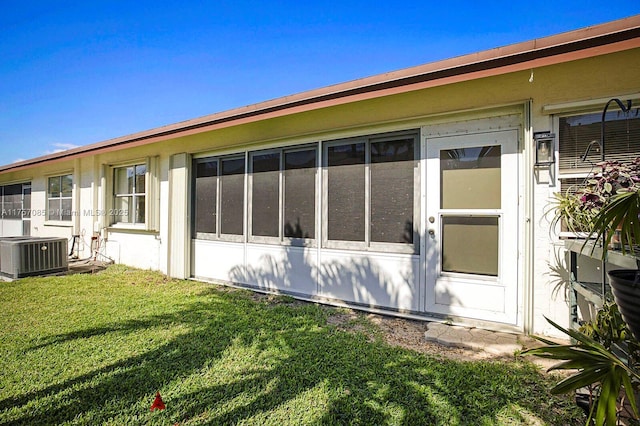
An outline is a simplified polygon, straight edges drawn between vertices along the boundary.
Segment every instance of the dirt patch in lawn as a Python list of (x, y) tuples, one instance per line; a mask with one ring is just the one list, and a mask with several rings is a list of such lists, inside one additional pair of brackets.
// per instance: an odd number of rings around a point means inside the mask
[(483, 351), (477, 351), (469, 349), (444, 346), (435, 342), (426, 341), (424, 334), (427, 330), (428, 322), (380, 315), (363, 313), (351, 310), (344, 309), (330, 315), (327, 322), (342, 330), (354, 332), (362, 332), (369, 335), (372, 340), (378, 335), (384, 339), (388, 344), (443, 358), (461, 361), (466, 360), (495, 359), (496, 356)]
[[(428, 328), (429, 322), (361, 312), (354, 310), (329, 308), (334, 310), (328, 316), (328, 323), (333, 325), (342, 330), (352, 332), (361, 332), (369, 335), (372, 340), (378, 336), (384, 339), (390, 345), (401, 347), (440, 358), (461, 361), (491, 360), (512, 361), (516, 359), (516, 355), (500, 355), (480, 350), (447, 346), (425, 339), (425, 333)], [(534, 357), (526, 358), (546, 369), (556, 362)], [(537, 345), (533, 339), (522, 336), (521, 342), (524, 349)]]

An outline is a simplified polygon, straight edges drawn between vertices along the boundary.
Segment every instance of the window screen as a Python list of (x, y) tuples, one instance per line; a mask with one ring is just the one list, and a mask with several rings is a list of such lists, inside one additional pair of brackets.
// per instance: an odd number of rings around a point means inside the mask
[(283, 235), (288, 238), (301, 238), (310, 239), (315, 238), (315, 224), (316, 192), (315, 188), (317, 156), (315, 147), (313, 149), (285, 152), (284, 157), (284, 202)]
[(218, 164), (217, 160), (209, 160), (196, 163), (196, 168), (194, 188), (195, 203), (194, 210), (195, 214), (194, 225), (196, 233), (210, 233), (215, 234), (217, 231), (217, 213), (216, 209), (217, 201), (217, 192)]
[(327, 184), (328, 220), (327, 228), (329, 240), (358, 241), (365, 241), (365, 143), (354, 143), (328, 147), (328, 180)]
[(238, 235), (243, 235), (244, 189), (244, 184), (245, 162), (244, 158), (221, 159), (220, 196), (220, 231), (223, 234)]
[(257, 236), (262, 236), (279, 237), (279, 187), (280, 153), (266, 153), (268, 154), (252, 155), (252, 235)]
[(22, 200), (22, 184), (13, 184), (4, 186), (3, 196), (2, 213), (3, 218), (8, 219), (21, 219), (23, 211)]
[(371, 182), (371, 241), (395, 243), (413, 243), (414, 174), (414, 138), (403, 139), (371, 143), (371, 164), (370, 168)]

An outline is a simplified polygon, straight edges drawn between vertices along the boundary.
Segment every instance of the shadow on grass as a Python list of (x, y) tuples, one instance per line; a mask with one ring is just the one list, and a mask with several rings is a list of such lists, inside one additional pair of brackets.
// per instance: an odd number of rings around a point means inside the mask
[[(114, 332), (133, 333), (149, 328), (181, 326), (182, 332), (157, 347), (87, 373), (0, 401), (0, 419), (11, 419), (1, 424), (151, 424), (227, 424), (248, 423), (309, 424), (493, 424), (508, 406), (518, 406), (541, 417), (543, 421), (556, 424), (559, 400), (548, 400), (547, 385), (530, 364), (508, 363), (460, 363), (435, 359), (377, 342), (370, 342), (366, 336), (344, 332), (326, 324), (325, 309), (315, 305), (271, 306), (252, 300), (245, 292), (222, 292), (212, 289), (175, 313), (159, 315), (53, 336), (49, 341), (33, 346), (32, 350), (49, 349)], [(149, 407), (156, 391), (161, 391), (168, 409), (161, 413), (149, 413)], [(549, 401), (549, 407), (539, 406), (542, 401)]]

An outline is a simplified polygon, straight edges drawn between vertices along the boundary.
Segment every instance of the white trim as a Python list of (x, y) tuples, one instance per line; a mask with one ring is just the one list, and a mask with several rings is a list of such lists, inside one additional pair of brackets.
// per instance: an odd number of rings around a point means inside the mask
[(534, 331), (535, 323), (535, 300), (534, 296), (535, 270), (535, 226), (533, 226), (533, 217), (535, 217), (535, 173), (531, 173), (534, 169), (535, 157), (533, 134), (533, 99), (524, 103), (523, 122), (524, 127), (523, 132), (524, 145), (521, 150), (522, 154), (521, 159), (521, 175), (523, 175), (524, 187), (523, 214), (524, 224), (521, 233), (523, 237), (521, 263), (523, 265), (522, 284), (523, 293), (521, 298), (523, 307), (520, 313), (524, 334), (530, 334)]
[[(81, 214), (76, 208), (76, 196), (77, 192), (76, 187), (76, 174), (72, 168), (70, 171), (54, 174), (44, 175), (45, 191), (45, 224), (60, 226), (63, 224), (69, 224), (69, 226), (73, 226), (75, 221), (74, 216)], [(51, 211), (50, 204), (52, 200), (61, 202), (56, 217), (61, 217), (63, 209), (62, 204), (62, 200), (71, 200), (71, 208), (69, 220), (57, 219), (48, 219)], [(71, 188), (72, 192), (70, 197), (62, 197), (62, 182), (61, 178), (66, 176), (71, 176), (72, 181)], [(49, 180), (53, 178), (59, 178), (60, 187), (59, 192), (61, 194), (57, 197), (50, 197)]]
[(624, 102), (624, 101), (629, 100), (636, 101), (640, 100), (640, 93), (632, 93), (634, 94), (618, 95), (614, 95), (604, 98), (599, 98), (555, 104), (544, 105), (541, 110), (543, 114), (549, 115), (554, 114), (569, 113), (573, 112), (577, 114), (587, 111), (601, 109), (610, 99), (617, 98)]
[[(141, 230), (153, 233), (159, 233), (160, 208), (160, 198), (159, 156), (148, 156), (132, 160), (103, 164), (102, 170), (104, 174), (101, 178), (101, 185), (104, 189), (104, 193), (100, 196), (104, 201), (105, 209), (97, 209), (103, 212), (101, 227), (110, 229), (127, 230)], [(114, 192), (115, 186), (115, 170), (130, 167), (135, 167), (141, 165), (145, 165), (145, 191), (143, 195), (145, 198), (145, 214), (144, 223), (139, 223), (113, 222), (114, 219), (113, 214), (116, 194)], [(125, 196), (139, 196), (143, 193), (135, 193), (125, 194)]]

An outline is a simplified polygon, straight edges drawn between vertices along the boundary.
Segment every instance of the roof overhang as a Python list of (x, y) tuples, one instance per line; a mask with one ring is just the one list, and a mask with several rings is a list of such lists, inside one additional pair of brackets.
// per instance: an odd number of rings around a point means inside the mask
[(364, 100), (520, 71), (613, 53), (640, 47), (640, 14), (632, 17), (556, 35), (409, 68), (304, 92), (169, 125), (109, 140), (6, 165), (0, 167), (0, 174), (33, 167), (39, 165), (148, 144), (170, 139), (263, 120)]

